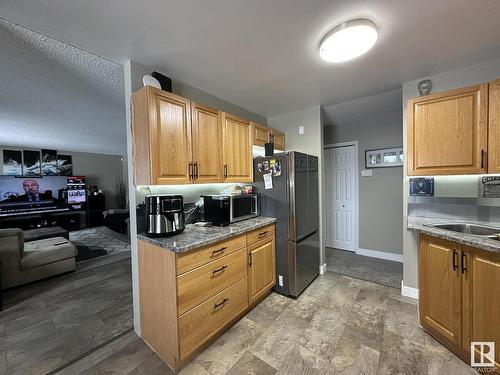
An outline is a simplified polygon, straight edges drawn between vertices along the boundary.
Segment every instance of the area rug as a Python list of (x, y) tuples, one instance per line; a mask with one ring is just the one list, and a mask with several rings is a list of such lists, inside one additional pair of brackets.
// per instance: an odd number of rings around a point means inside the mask
[(98, 247), (93, 247), (91, 248), (85, 245), (77, 243), (74, 243), (78, 250), (78, 254), (76, 258), (76, 262), (78, 262), (95, 258), (106, 255), (108, 254), (106, 250)]

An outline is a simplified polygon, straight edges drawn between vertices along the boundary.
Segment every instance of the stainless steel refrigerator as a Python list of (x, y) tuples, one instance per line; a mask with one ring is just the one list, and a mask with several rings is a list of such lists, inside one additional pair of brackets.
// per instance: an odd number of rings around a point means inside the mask
[[(261, 209), (262, 215), (276, 217), (276, 270), (277, 278), (275, 291), (281, 294), (294, 297), (298, 297), (302, 292), (319, 274), (319, 259), (320, 255), (319, 242), (319, 202), (318, 179), (318, 157), (292, 151), (284, 153), (278, 153), (271, 157), (255, 157), (254, 162), (254, 186), (257, 192), (261, 194)], [(264, 176), (271, 174), (271, 180), (272, 188), (265, 189)]]

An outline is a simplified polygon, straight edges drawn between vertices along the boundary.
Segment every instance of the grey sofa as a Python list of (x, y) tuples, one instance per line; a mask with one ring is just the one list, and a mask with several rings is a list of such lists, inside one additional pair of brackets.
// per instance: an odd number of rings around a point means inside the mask
[(77, 248), (65, 238), (61, 237), (56, 237), (29, 242), (25, 243), (22, 229), (12, 228), (7, 229), (0, 229), (0, 250), (1, 272), (1, 288), (4, 289), (24, 284), (56, 275), (76, 270), (76, 263), (75, 258), (77, 254)]

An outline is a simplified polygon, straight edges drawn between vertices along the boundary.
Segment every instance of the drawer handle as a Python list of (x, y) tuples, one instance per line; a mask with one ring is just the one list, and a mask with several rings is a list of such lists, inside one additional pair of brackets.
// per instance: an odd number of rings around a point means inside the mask
[(264, 232), (259, 233), (259, 237), (264, 236), (268, 233), (268, 231), (264, 231)]
[(226, 304), (229, 300), (229, 298), (224, 298), (222, 301), (222, 302), (214, 304), (214, 310), (216, 310), (220, 307)]
[(217, 255), (223, 254), (225, 249), (227, 249), (227, 247), (223, 247), (217, 250), (214, 250), (212, 253), (212, 257), (216, 256)]
[(220, 266), (222, 267), (213, 271), (213, 275), (215, 275), (220, 272), (224, 271), (228, 266), (226, 265), (222, 266)]

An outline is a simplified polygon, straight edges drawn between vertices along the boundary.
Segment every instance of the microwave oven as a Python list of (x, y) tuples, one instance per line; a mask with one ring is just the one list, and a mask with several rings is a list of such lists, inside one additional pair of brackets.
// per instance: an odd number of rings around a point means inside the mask
[(260, 214), (260, 199), (259, 194), (244, 194), (242, 195), (206, 195), (202, 196), (204, 203), (204, 221), (209, 222), (216, 226), (226, 226), (233, 223), (261, 215)]

